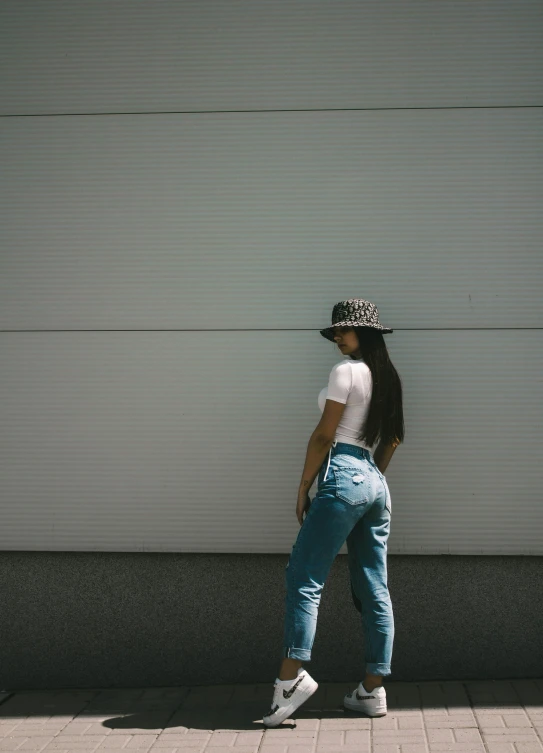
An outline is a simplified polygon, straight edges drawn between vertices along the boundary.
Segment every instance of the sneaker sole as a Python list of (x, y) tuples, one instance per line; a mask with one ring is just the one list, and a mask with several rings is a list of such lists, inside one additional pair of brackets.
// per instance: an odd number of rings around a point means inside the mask
[(354, 711), (365, 714), (372, 717), (378, 717), (383, 716), (387, 714), (387, 707), (382, 705), (376, 706), (374, 711), (365, 708), (360, 706), (355, 700), (344, 697), (343, 706), (349, 710)]
[(300, 690), (297, 699), (287, 706), (280, 709), (272, 716), (265, 716), (263, 719), (263, 724), (267, 727), (274, 727), (279, 725), (283, 721), (291, 716), (293, 712), (312, 696), (318, 688), (318, 683), (312, 679), (310, 686), (309, 684), (304, 690)]

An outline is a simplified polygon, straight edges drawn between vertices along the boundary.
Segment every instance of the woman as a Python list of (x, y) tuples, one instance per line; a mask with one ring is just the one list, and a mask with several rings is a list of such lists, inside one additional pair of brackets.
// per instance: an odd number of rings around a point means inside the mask
[[(333, 306), (332, 326), (319, 331), (323, 336), (337, 344), (344, 358), (332, 368), (327, 386), (318, 394), (322, 416), (309, 441), (296, 509), (300, 529), (286, 568), (286, 607), (283, 656), (270, 710), (263, 718), (264, 726), (275, 727), (288, 717), (317, 690), (318, 685), (302, 666), (302, 662), (310, 660), (322, 590), (332, 563), (346, 540), (353, 601), (361, 613), (365, 636), (365, 678), (356, 689), (344, 697), (344, 707), (373, 716), (384, 716), (387, 710), (383, 677), (389, 675), (394, 633), (393, 611), (387, 584), (387, 542), (390, 529), (391, 499), (384, 473), (396, 447), (404, 438), (404, 429), (401, 380), (388, 355), (382, 334), (394, 332), (380, 324), (376, 306), (365, 299), (348, 299)], [(308, 492), (318, 474), (317, 495), (310, 501)], [(372, 450), (379, 439), (377, 450)]]

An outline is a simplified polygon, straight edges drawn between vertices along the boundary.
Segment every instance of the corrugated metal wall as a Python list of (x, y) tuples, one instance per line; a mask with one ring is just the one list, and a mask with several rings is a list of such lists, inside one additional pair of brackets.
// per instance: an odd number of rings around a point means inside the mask
[(377, 303), (382, 322), (396, 331), (384, 337), (404, 385), (406, 437), (386, 472), (394, 509), (388, 553), (543, 554), (542, 454), (542, 159), (543, 5), (539, 2), (315, 2), (129, 2), (5, 0), (0, 6), (1, 94), (0, 458), (1, 546), (3, 550), (237, 552), (289, 552), (298, 529), (294, 506), (309, 436), (320, 417), (316, 398), (340, 352), (319, 335), (337, 300), (361, 296)]

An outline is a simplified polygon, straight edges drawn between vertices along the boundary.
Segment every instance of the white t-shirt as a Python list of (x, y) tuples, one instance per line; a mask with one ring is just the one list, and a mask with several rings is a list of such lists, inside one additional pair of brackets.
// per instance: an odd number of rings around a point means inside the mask
[(332, 367), (329, 378), (328, 385), (321, 390), (318, 396), (319, 409), (323, 412), (327, 398), (346, 404), (342, 417), (336, 431), (335, 437), (337, 441), (350, 443), (368, 449), (371, 453), (373, 448), (358, 440), (357, 436), (361, 429), (368, 413), (371, 398), (373, 382), (370, 369), (363, 359), (353, 359), (346, 357)]

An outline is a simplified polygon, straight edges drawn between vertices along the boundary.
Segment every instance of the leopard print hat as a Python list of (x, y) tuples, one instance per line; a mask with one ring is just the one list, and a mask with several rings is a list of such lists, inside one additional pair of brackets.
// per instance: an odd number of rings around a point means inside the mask
[(320, 334), (327, 339), (334, 342), (334, 335), (333, 328), (337, 326), (352, 326), (373, 328), (379, 330), (383, 334), (388, 333), (392, 333), (393, 329), (382, 326), (379, 320), (377, 307), (372, 303), (363, 299), (349, 299), (335, 304), (332, 313), (332, 325), (324, 329), (320, 330)]

